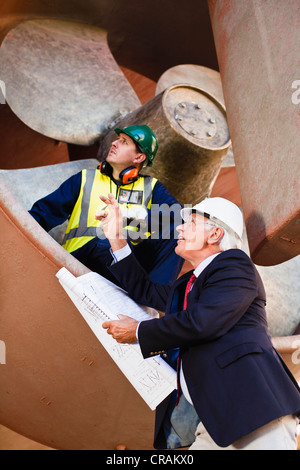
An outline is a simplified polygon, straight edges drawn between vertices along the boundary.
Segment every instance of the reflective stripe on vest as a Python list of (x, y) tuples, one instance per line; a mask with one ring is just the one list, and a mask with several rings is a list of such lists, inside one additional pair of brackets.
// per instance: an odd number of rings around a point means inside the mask
[[(124, 190), (125, 194), (129, 193), (129, 202), (119, 204), (121, 206), (129, 209), (133, 207), (144, 207), (146, 210), (151, 208), (153, 188), (158, 180), (149, 176), (141, 177), (134, 183), (127, 185), (117, 186), (110, 177), (104, 175), (98, 170), (82, 170), (82, 179), (80, 193), (69, 221), (63, 243), (63, 247), (71, 253), (80, 248), (97, 236), (97, 232), (100, 224), (95, 218), (97, 212), (106, 208), (99, 198), (100, 195), (107, 195), (113, 193), (118, 201), (120, 191)], [(137, 190), (142, 197), (141, 204), (134, 204), (130, 202), (130, 198)], [(130, 230), (133, 228), (129, 227), (126, 229)]]

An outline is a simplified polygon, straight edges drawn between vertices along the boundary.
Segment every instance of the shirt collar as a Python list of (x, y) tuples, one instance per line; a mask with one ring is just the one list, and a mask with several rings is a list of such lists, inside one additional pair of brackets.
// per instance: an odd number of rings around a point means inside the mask
[(194, 271), (194, 275), (198, 278), (205, 268), (211, 263), (213, 259), (221, 253), (221, 252), (215, 254), (210, 256), (201, 262), (198, 266)]

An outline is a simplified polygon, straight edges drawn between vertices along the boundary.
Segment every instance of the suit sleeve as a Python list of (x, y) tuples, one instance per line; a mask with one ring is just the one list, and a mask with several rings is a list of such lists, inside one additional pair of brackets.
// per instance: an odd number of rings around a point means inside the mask
[(49, 195), (37, 201), (29, 212), (32, 217), (47, 231), (49, 231), (53, 228), (61, 224), (70, 217), (80, 193), (82, 173), (80, 172), (67, 180), (55, 191)]
[(155, 351), (169, 350), (178, 347), (189, 347), (216, 340), (224, 335), (239, 322), (257, 296), (258, 292), (255, 269), (248, 257), (239, 255), (237, 256), (230, 254), (212, 262), (213, 267), (208, 267), (206, 271), (210, 274), (201, 273), (204, 278), (199, 288), (200, 279), (189, 296), (188, 309), (147, 322), (142, 322), (139, 327), (139, 341), (144, 357), (149, 357)]
[(110, 270), (121, 285), (129, 294), (131, 298), (140, 304), (163, 311), (165, 310), (171, 287), (168, 285), (157, 284), (152, 282), (149, 276), (139, 263), (133, 254), (128, 256), (128, 257), (109, 267)]

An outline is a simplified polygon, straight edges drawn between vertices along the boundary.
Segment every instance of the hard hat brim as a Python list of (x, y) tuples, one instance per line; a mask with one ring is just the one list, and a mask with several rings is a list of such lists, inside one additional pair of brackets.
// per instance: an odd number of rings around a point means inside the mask
[(201, 215), (209, 220), (210, 220), (226, 230), (230, 233), (234, 233), (238, 238), (241, 241), (243, 241), (240, 235), (234, 230), (230, 227), (224, 222), (217, 218), (207, 213), (194, 208), (185, 208), (181, 210), (181, 216), (184, 222), (186, 223), (191, 215), (196, 213), (197, 214)]
[(192, 214), (196, 213), (205, 217), (209, 219), (211, 218), (210, 214), (208, 214), (205, 212), (203, 212), (193, 208), (185, 208), (181, 210), (181, 216), (184, 221), (187, 222), (187, 221), (191, 214)]

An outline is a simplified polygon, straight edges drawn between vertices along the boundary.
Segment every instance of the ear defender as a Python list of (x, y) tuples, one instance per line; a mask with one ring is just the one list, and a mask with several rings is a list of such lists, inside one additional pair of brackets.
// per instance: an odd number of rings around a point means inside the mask
[(104, 161), (105, 162), (100, 163), (99, 168), (100, 172), (105, 175), (111, 177), (112, 177), (113, 173), (113, 170), (111, 166), (108, 162)]
[[(122, 171), (119, 176), (120, 182), (124, 185), (128, 184), (133, 183), (139, 178), (139, 169), (133, 166), (130, 166)], [(113, 170), (111, 166), (108, 162), (104, 161), (105, 162), (100, 163), (99, 168), (100, 172), (103, 174), (112, 178), (113, 174)]]
[(120, 173), (119, 178), (123, 185), (124, 184), (125, 185), (130, 183), (134, 183), (139, 177), (139, 171), (136, 167), (132, 166), (125, 169)]

